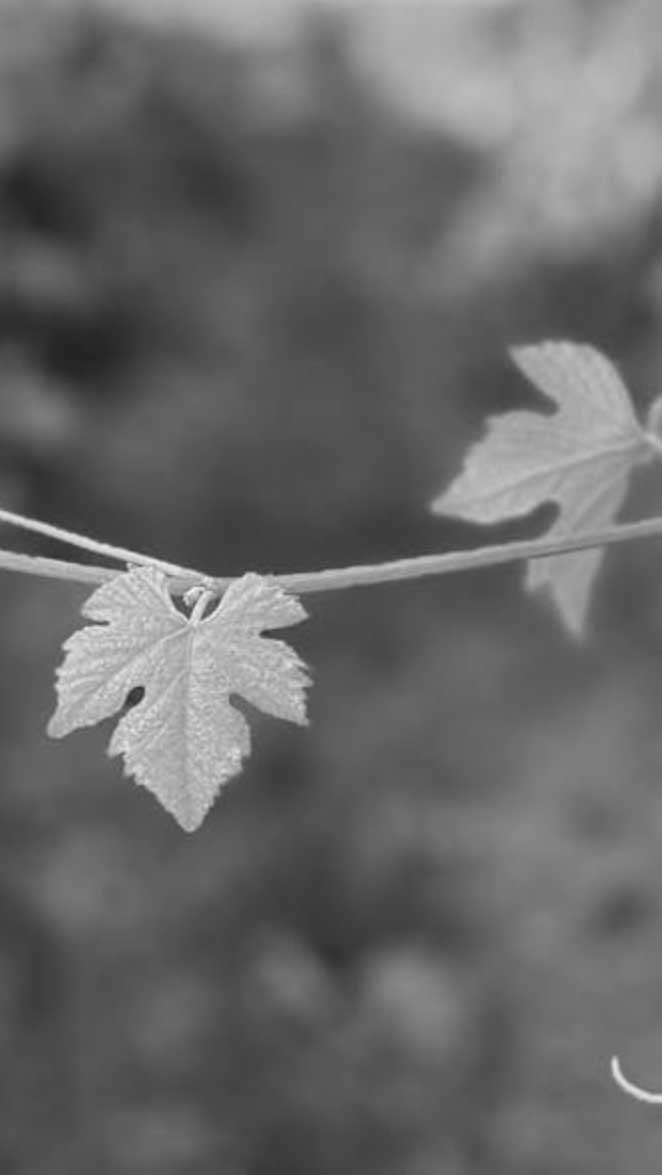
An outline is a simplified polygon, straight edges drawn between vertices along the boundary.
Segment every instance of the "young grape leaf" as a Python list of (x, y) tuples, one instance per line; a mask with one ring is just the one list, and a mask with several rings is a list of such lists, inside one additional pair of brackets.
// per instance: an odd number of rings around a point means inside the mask
[[(520, 370), (559, 407), (552, 416), (533, 411), (515, 411), (488, 421), (487, 435), (470, 451), (458, 478), (432, 503), (431, 510), (480, 523), (492, 523), (527, 514), (546, 501), (555, 500), (560, 509), (549, 531), (550, 538), (572, 535), (608, 527), (623, 504), (632, 467), (649, 460), (654, 451), (636, 416), (627, 390), (611, 361), (590, 346), (548, 341), (540, 345), (516, 348), (510, 353)], [(547, 588), (571, 631), (577, 635), (583, 627), (592, 584), (603, 556), (603, 549), (590, 550), (529, 561), (525, 585), (531, 590)]]
[(290, 626), (307, 618), (298, 599), (257, 574), (249, 573), (232, 583), (210, 616), (185, 615), (174, 606), (163, 573), (147, 565), (120, 574), (93, 592), (82, 608), (83, 615), (96, 623), (74, 633), (64, 644), (65, 658), (57, 672), (58, 704), (48, 726), (49, 735), (60, 738), (77, 728), (93, 725), (121, 710), (130, 691), (142, 686), (143, 698), (122, 716), (111, 739), (107, 753), (124, 755), (125, 773), (132, 773), (138, 783), (150, 789), (187, 832), (200, 826), (221, 785), (237, 773), (250, 750), (250, 732), (245, 718), (229, 701), (235, 693), (268, 714), (303, 725), (306, 721), (305, 688), (311, 683), (304, 665), (288, 644), (260, 635), (265, 630)]

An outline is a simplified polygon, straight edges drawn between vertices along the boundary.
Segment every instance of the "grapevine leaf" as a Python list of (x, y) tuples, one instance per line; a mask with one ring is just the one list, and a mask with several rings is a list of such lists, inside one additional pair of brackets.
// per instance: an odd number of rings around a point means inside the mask
[(290, 626), (307, 618), (297, 598), (253, 572), (232, 583), (211, 615), (205, 618), (180, 612), (173, 604), (163, 572), (148, 565), (122, 573), (94, 591), (83, 606), (83, 615), (95, 623), (74, 633), (64, 644), (65, 657), (57, 672), (58, 704), (48, 726), (49, 735), (60, 738), (77, 728), (93, 725), (122, 709), (130, 691), (140, 687), (145, 691), (140, 701), (122, 715), (111, 738), (107, 753), (124, 755), (125, 772), (133, 774), (138, 783), (150, 789), (186, 831), (192, 831), (200, 825), (222, 784), (241, 770), (242, 760), (250, 752), (250, 731), (243, 714), (229, 702), (233, 693), (267, 713), (302, 725), (306, 723), (305, 688), (311, 683), (304, 665), (286, 643), (261, 636), (263, 630)]
[[(547, 342), (539, 345), (516, 348), (511, 352), (513, 360), (530, 381), (557, 404), (557, 411), (551, 415), (530, 411), (515, 411), (489, 420), (486, 435), (469, 453), (458, 477), (432, 504), (433, 511), (480, 523), (493, 523), (527, 514), (546, 501), (555, 501), (560, 509), (549, 531), (550, 537), (570, 536), (609, 526), (623, 504), (631, 470), (652, 456), (651, 443), (637, 421), (628, 391), (610, 360), (591, 347), (563, 342)], [(577, 635), (583, 627), (592, 585), (604, 554), (601, 548), (529, 561), (525, 586), (531, 590), (548, 589), (570, 630)]]

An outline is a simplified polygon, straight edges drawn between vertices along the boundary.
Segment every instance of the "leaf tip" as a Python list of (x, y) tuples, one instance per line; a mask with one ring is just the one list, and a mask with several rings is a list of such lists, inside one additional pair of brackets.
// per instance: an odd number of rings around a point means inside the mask
[(64, 737), (69, 731), (63, 719), (59, 705), (49, 719), (45, 728), (47, 736), (53, 739), (59, 739)]
[(207, 815), (207, 811), (201, 814), (191, 814), (187, 815), (171, 811), (170, 814), (174, 819), (180, 828), (187, 834), (191, 834), (197, 831), (202, 825)]

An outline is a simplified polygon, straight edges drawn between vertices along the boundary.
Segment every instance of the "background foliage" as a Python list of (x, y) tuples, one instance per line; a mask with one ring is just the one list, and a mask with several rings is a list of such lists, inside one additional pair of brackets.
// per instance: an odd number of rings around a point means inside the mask
[[(659, 553), (654, 544), (609, 554), (585, 646), (571, 645), (548, 606), (521, 594), (518, 569), (317, 597), (296, 645), (315, 670), (309, 733), (257, 719), (256, 754), (192, 839), (102, 756), (106, 730), (47, 744), (53, 668), (84, 594), (68, 585), (1, 577), (0, 1167), (24, 1175), (212, 1175), (533, 1175), (653, 1169), (662, 1143), (662, 1124), (613, 1090), (606, 1063), (612, 1050), (646, 1084), (662, 1084), (660, 845), (662, 841)], [(412, 554), (482, 541), (478, 532), (428, 516), (424, 505), (455, 472), (486, 411), (521, 404), (528, 392), (504, 356), (507, 344), (557, 335), (589, 341), (618, 359), (642, 410), (660, 392), (662, 281), (659, 127), (662, 73), (655, 0), (544, 2), (438, 14), (443, 36), (407, 17), (311, 19), (287, 45), (267, 51), (93, 11), (5, 7), (0, 16), (0, 485), (2, 504), (217, 573), (299, 569)], [(643, 474), (630, 509), (659, 512), (660, 475)], [(544, 516), (491, 534), (513, 537), (543, 524)]]

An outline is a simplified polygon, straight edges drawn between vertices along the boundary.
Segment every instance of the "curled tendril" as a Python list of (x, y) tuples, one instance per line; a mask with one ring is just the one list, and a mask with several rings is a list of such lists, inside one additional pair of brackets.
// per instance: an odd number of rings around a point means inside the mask
[(611, 1070), (614, 1081), (624, 1092), (636, 1100), (651, 1105), (662, 1105), (662, 1093), (652, 1092), (634, 1084), (625, 1077), (622, 1071), (619, 1058), (615, 1055), (611, 1060)]
[(204, 585), (198, 585), (188, 589), (183, 596), (183, 600), (186, 606), (191, 609), (190, 620), (195, 623), (200, 621), (203, 617), (208, 604), (213, 598), (216, 593)]

